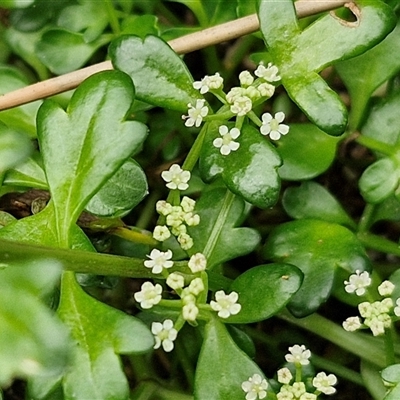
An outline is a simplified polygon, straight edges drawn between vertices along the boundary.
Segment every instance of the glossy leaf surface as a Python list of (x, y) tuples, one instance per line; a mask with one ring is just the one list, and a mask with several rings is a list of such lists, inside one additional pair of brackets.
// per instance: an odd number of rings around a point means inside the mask
[(334, 281), (336, 268), (341, 268), (351, 273), (357, 270), (371, 270), (370, 261), (363, 247), (354, 234), (345, 227), (335, 224), (317, 220), (300, 220), (286, 223), (281, 225), (272, 231), (266, 243), (264, 256), (277, 262), (281, 262), (295, 265), (303, 272), (304, 276), (303, 284), (297, 293), (293, 296), (288, 305), (289, 310), (297, 317), (305, 316), (315, 311), (330, 295)]
[(7, 126), (0, 122), (0, 174), (4, 173), (7, 170), (21, 163), (27, 159), (32, 151), (33, 147), (30, 140), (28, 136), (21, 133), (13, 130), (7, 127)]
[(158, 37), (149, 35), (143, 40), (136, 36), (123, 36), (113, 41), (110, 46), (109, 50), (112, 62), (115, 68), (125, 72), (131, 76), (135, 86), (137, 99), (154, 105), (177, 110), (186, 114), (188, 103), (195, 103), (197, 99), (203, 98), (192, 86), (193, 80), (186, 66), (178, 55), (173, 51), (169, 45)]
[(252, 323), (267, 319), (278, 312), (285, 306), (293, 295), (301, 286), (303, 275), (300, 270), (292, 265), (286, 264), (270, 264), (268, 265), (262, 265), (249, 269), (236, 278), (230, 287), (230, 291), (236, 291), (239, 295), (239, 302), (242, 307), (240, 312), (236, 315), (231, 316), (225, 321), (229, 323)]
[(288, 135), (282, 137), (276, 142), (277, 150), (283, 162), (282, 166), (278, 170), (279, 176), (284, 180), (301, 180), (314, 178), (327, 170), (334, 160), (339, 139), (328, 135), (323, 132), (314, 125), (310, 124), (290, 124), (290, 131)]
[(148, 187), (146, 177), (144, 172), (139, 165), (133, 160), (129, 158), (105, 184), (89, 202), (85, 208), (88, 211), (98, 216), (111, 217), (122, 217), (131, 211), (148, 193)]
[(398, 23), (394, 30), (380, 43), (363, 54), (357, 57), (337, 63), (335, 67), (338, 71), (350, 94), (352, 107), (351, 106), (350, 121), (351, 129), (355, 130), (361, 126), (363, 117), (370, 98), (374, 91), (386, 81), (395, 75), (400, 69), (400, 58), (398, 55), (400, 51), (400, 23)]
[(58, 311), (59, 317), (70, 327), (71, 335), (76, 342), (73, 354), (72, 363), (69, 370), (63, 379), (63, 386), (65, 399), (87, 400), (88, 399), (117, 400), (129, 399), (128, 383), (125, 375), (122, 370), (120, 361), (116, 354), (142, 353), (150, 350), (154, 343), (153, 336), (144, 323), (133, 317), (125, 314), (94, 299), (85, 293), (76, 282), (73, 273), (64, 273), (62, 284), (62, 289), (63, 296)]
[(202, 197), (197, 201), (195, 211), (200, 217), (201, 223), (194, 227), (189, 227), (188, 230), (194, 241), (194, 246), (190, 250), (192, 254), (200, 252), (206, 255), (207, 259), (207, 267), (212, 268), (223, 262), (251, 252), (259, 243), (260, 237), (257, 231), (250, 228), (242, 227), (236, 227), (241, 219), (244, 211), (244, 201), (223, 189), (215, 189), (204, 193)]
[(247, 380), (256, 373), (263, 377), (263, 374), (257, 365), (241, 350), (237, 346), (232, 339), (223, 323), (216, 319), (211, 319), (206, 325), (204, 333), (204, 339), (196, 369), (194, 398), (197, 400), (209, 399), (218, 400), (243, 400), (244, 396), (244, 392), (241, 387), (241, 383)]
[(42, 297), (50, 292), (60, 276), (61, 270), (61, 265), (54, 261), (47, 260), (34, 262), (24, 263), (1, 264), (0, 273), (0, 319), (1, 323), (0, 338), (0, 385), (4, 386), (10, 383), (11, 379), (15, 377), (25, 378), (40, 371), (50, 375), (60, 373), (66, 365), (67, 361), (68, 342), (68, 331), (61, 323), (49, 310)]
[(364, 0), (358, 1), (353, 10), (357, 15), (357, 21), (350, 23), (343, 20), (333, 14), (325, 15), (302, 31), (299, 25), (292, 0), (285, 0), (278, 2), (272, 2), (268, 0), (260, 0), (259, 9), (260, 28), (273, 61), (278, 67), (282, 78), (282, 82), (290, 96), (313, 122), (322, 130), (332, 135), (340, 135), (345, 129), (347, 122), (347, 111), (337, 94), (330, 89), (326, 83), (318, 74), (322, 69), (336, 61), (356, 56), (371, 47), (382, 39), (394, 28), (395, 20), (393, 12), (390, 7), (379, 1), (373, 3)]
[(381, 372), (382, 379), (387, 382), (392, 386), (389, 390), (383, 400), (396, 400), (400, 395), (400, 364), (395, 364), (387, 367)]
[(79, 33), (70, 32), (66, 30), (58, 28), (54, 28), (45, 32), (42, 36), (36, 47), (36, 53), (41, 61), (54, 73), (60, 75), (76, 70), (83, 66), (95, 52), (99, 48), (109, 42), (110, 37), (102, 37), (90, 42), (86, 42), (84, 35)]
[(338, 201), (322, 186), (314, 182), (310, 181), (308, 182), (304, 182), (298, 187), (289, 187), (284, 193), (282, 201), (283, 206), (288, 215), (296, 219), (320, 219), (329, 222), (333, 222), (353, 228), (355, 227), (355, 223), (344, 210)]
[(261, 135), (259, 131), (249, 125), (243, 125), (240, 136), (236, 140), (240, 145), (239, 149), (227, 155), (222, 155), (219, 149), (213, 145), (213, 140), (221, 135), (218, 133), (219, 124), (211, 123), (208, 128), (202, 150), (200, 162), (200, 170), (204, 179), (209, 181), (219, 175), (221, 175), (227, 187), (234, 193), (250, 203), (261, 208), (266, 208), (276, 203), (279, 194), (280, 186), (280, 181), (277, 171), (282, 162), (273, 145)]

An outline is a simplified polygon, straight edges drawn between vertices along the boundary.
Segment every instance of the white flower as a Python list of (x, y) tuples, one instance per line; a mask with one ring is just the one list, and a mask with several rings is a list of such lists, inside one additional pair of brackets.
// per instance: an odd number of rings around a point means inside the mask
[(160, 284), (153, 285), (152, 283), (147, 281), (143, 283), (141, 287), (141, 291), (134, 294), (135, 299), (140, 305), (144, 309), (149, 309), (160, 302), (161, 299), (162, 287)]
[(335, 375), (331, 374), (328, 375), (327, 376), (325, 372), (319, 372), (314, 378), (312, 382), (313, 385), (318, 391), (327, 395), (333, 394), (337, 391), (336, 390), (333, 386), (337, 383), (337, 379)]
[(361, 316), (365, 318), (368, 318), (372, 316), (373, 314), (373, 308), (371, 303), (367, 302), (363, 302), (358, 304), (358, 308)]
[(268, 66), (266, 67), (265, 67), (262, 62), (255, 71), (255, 75), (263, 79), (268, 82), (273, 82), (278, 81), (282, 78), (278, 75), (278, 68), (274, 65), (272, 63), (268, 63)]
[(245, 399), (248, 400), (264, 399), (267, 395), (268, 382), (264, 379), (258, 374), (253, 374), (248, 380), (243, 382), (241, 386), (243, 391), (247, 393)]
[(183, 224), (179, 225), (177, 225), (172, 227), (171, 230), (173, 234), (173, 235), (178, 236), (182, 234), (186, 234), (187, 232), (187, 227)]
[(177, 330), (173, 326), (173, 320), (168, 319), (161, 323), (157, 322), (153, 322), (152, 325), (151, 330), (155, 338), (156, 342), (153, 349), (158, 349), (162, 345), (165, 352), (169, 352), (173, 350), (174, 345), (173, 341), (177, 338)]
[(285, 384), (289, 384), (293, 377), (290, 370), (287, 368), (286, 367), (279, 369), (277, 372), (277, 378), (279, 383)]
[(171, 273), (168, 277), (166, 281), (167, 285), (170, 287), (174, 290), (178, 290), (183, 288), (184, 286), (184, 277), (181, 275), (177, 273)]
[(303, 365), (308, 365), (309, 363), (309, 358), (311, 357), (311, 353), (304, 345), (300, 345), (302, 346), (296, 344), (295, 346), (289, 347), (289, 350), (290, 354), (285, 355), (285, 357), (286, 361), (291, 363)]
[(189, 226), (197, 226), (200, 222), (200, 216), (191, 212), (187, 212), (189, 213), (185, 213), (184, 217), (185, 223)]
[(169, 230), (167, 226), (163, 226), (157, 225), (154, 230), (153, 233), (153, 238), (156, 240), (161, 241), (161, 242), (166, 240), (171, 236), (171, 232)]
[(272, 97), (275, 91), (275, 86), (265, 82), (265, 83), (260, 84), (257, 88), (261, 95), (261, 96), (270, 98), (271, 97)]
[(387, 280), (385, 281), (383, 281), (378, 287), (378, 291), (381, 296), (390, 296), (393, 292), (395, 288), (395, 285), (391, 282)]
[(358, 296), (360, 296), (364, 295), (366, 290), (364, 289), (367, 287), (371, 284), (371, 279), (368, 272), (366, 271), (361, 272), (360, 270), (356, 270), (355, 274), (350, 275), (349, 280), (344, 282), (345, 286), (345, 291), (348, 293), (354, 293)]
[(183, 223), (185, 214), (180, 206), (174, 206), (176, 207), (172, 207), (172, 211), (167, 215), (166, 220), (167, 225), (173, 227), (178, 227)]
[(292, 385), (292, 392), (296, 398), (299, 398), (302, 394), (306, 393), (306, 390), (304, 382), (294, 382)]
[(189, 302), (189, 303), (184, 305), (182, 309), (182, 314), (183, 318), (187, 321), (195, 321), (199, 312), (199, 310), (197, 306), (196, 306), (194, 302)]
[(223, 83), (223, 79), (218, 72), (215, 75), (209, 76), (206, 75), (201, 81), (196, 81), (193, 83), (193, 87), (198, 90), (200, 90), (200, 93), (203, 94), (207, 93), (208, 91), (213, 89), (216, 90), (222, 88)]
[(215, 297), (216, 301), (210, 301), (210, 305), (213, 310), (218, 312), (218, 316), (221, 318), (227, 318), (231, 315), (235, 315), (239, 313), (241, 309), (241, 305), (237, 303), (238, 299), (238, 293), (233, 291), (228, 295), (222, 290), (215, 292)]
[(193, 247), (193, 240), (190, 235), (189, 235), (186, 233), (181, 233), (177, 238), (178, 241), (180, 245), (183, 250), (188, 250)]
[(294, 394), (288, 391), (283, 391), (285, 392), (280, 391), (277, 395), (277, 399), (280, 400), (290, 400), (294, 399)]
[(394, 314), (399, 317), (400, 317), (400, 299), (399, 297), (396, 301), (396, 307), (394, 309)]
[(358, 330), (361, 326), (362, 325), (359, 317), (348, 317), (342, 324), (343, 328), (347, 331), (352, 332)]
[(317, 396), (316, 394), (308, 393), (304, 393), (300, 396), (299, 400), (317, 400)]
[(185, 213), (193, 212), (195, 207), (196, 201), (186, 196), (183, 196), (180, 205), (182, 209)]
[(230, 108), (231, 112), (235, 114), (240, 117), (245, 115), (252, 110), (252, 103), (251, 99), (247, 96), (240, 96), (234, 99), (234, 101)]
[(251, 75), (249, 71), (245, 70), (246, 71), (242, 71), (239, 75), (239, 79), (240, 83), (243, 87), (247, 87), (251, 85), (254, 81), (254, 77)]
[(222, 155), (228, 155), (232, 151), (236, 151), (240, 147), (240, 143), (233, 141), (240, 136), (240, 130), (237, 128), (233, 128), (229, 131), (228, 127), (225, 125), (219, 126), (219, 132), (222, 137), (216, 138), (213, 142), (214, 147), (219, 148)]
[(246, 88), (244, 92), (244, 96), (246, 96), (252, 100), (252, 101), (256, 101), (257, 100), (262, 96), (260, 92), (257, 87), (252, 86), (250, 86)]
[(260, 129), (261, 134), (265, 136), (269, 135), (272, 140), (278, 140), (282, 135), (286, 135), (289, 131), (289, 126), (280, 123), (284, 121), (285, 115), (283, 112), (277, 112), (274, 117), (269, 113), (264, 113), (262, 116), (262, 125)]
[(200, 272), (205, 270), (207, 266), (207, 261), (205, 256), (201, 253), (197, 253), (193, 255), (192, 255), (189, 260), (188, 265), (193, 274), (194, 273)]
[(171, 211), (172, 213), (172, 205), (164, 200), (159, 200), (161, 201), (157, 201), (156, 206), (156, 210), (160, 215), (167, 216)]
[(172, 267), (173, 265), (173, 261), (169, 260), (172, 258), (172, 251), (170, 250), (165, 251), (167, 252), (162, 252), (157, 249), (153, 249), (148, 257), (151, 259), (144, 261), (144, 266), (148, 268), (152, 268), (152, 273), (157, 274), (161, 273), (164, 268), (168, 269)]
[(364, 323), (370, 328), (372, 333), (373, 333), (373, 336), (377, 336), (382, 335), (385, 333), (385, 324), (377, 318), (372, 318), (369, 322), (367, 319)]
[(178, 164), (173, 164), (168, 171), (164, 171), (160, 174), (166, 183), (167, 188), (172, 189), (186, 190), (189, 187), (188, 182), (190, 179), (191, 175), (190, 171), (182, 170)]
[(182, 116), (182, 119), (186, 120), (185, 122), (185, 126), (190, 127), (194, 126), (198, 128), (201, 124), (203, 120), (203, 118), (207, 116), (209, 111), (208, 107), (204, 105), (205, 101), (204, 99), (197, 99), (196, 102), (195, 106), (189, 103), (188, 106), (188, 116)]
[(196, 296), (200, 294), (205, 289), (203, 281), (201, 278), (194, 278), (190, 283), (188, 287), (190, 293)]
[(226, 98), (226, 99), (229, 104), (233, 104), (237, 98), (238, 98), (244, 95), (245, 91), (245, 89), (240, 87), (234, 87), (227, 93)]

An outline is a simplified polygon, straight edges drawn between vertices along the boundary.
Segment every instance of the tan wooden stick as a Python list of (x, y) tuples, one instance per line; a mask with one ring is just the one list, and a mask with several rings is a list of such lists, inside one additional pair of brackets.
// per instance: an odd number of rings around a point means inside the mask
[[(76, 88), (85, 79), (97, 72), (114, 69), (110, 61), (106, 61), (82, 69), (40, 82), (31, 85), (0, 96), (0, 110), (4, 110), (57, 94)], [(256, 31), (259, 29), (259, 23), (257, 15), (253, 14), (239, 19), (222, 24), (172, 40), (167, 43), (179, 54), (184, 54), (226, 41), (231, 40)], [(295, 4), (297, 14), (299, 18), (334, 9), (344, 5), (349, 0), (299, 0)]]

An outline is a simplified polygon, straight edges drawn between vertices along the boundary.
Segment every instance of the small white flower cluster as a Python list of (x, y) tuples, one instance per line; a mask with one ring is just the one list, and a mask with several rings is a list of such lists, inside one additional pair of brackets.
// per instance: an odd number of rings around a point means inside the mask
[(232, 151), (236, 151), (240, 147), (240, 143), (233, 141), (240, 136), (240, 130), (235, 127), (229, 130), (229, 128), (225, 125), (221, 125), (219, 128), (219, 133), (221, 137), (214, 139), (213, 143), (214, 147), (219, 148), (222, 155), (228, 155)]
[[(390, 281), (384, 281), (379, 285), (378, 290), (379, 294), (385, 298), (380, 301), (368, 302), (369, 301), (361, 302), (358, 306), (359, 314), (364, 318), (364, 322), (357, 316), (347, 318), (342, 325), (346, 331), (352, 332), (362, 328), (367, 328), (371, 329), (373, 335), (376, 336), (384, 334), (386, 329), (391, 327), (393, 315), (400, 316), (400, 307), (394, 307), (393, 301), (390, 297), (395, 287)], [(371, 283), (371, 279), (367, 271), (361, 272), (357, 269), (356, 273), (350, 276), (349, 281), (345, 281), (345, 288), (346, 292), (355, 294), (361, 296), (365, 294), (368, 287)], [(397, 299), (396, 305), (400, 306), (400, 299)]]
[(153, 232), (153, 237), (159, 241), (164, 241), (170, 237), (172, 233), (177, 239), (183, 250), (189, 250), (193, 245), (193, 239), (187, 232), (187, 226), (197, 226), (200, 222), (200, 216), (194, 212), (196, 201), (184, 195), (179, 206), (173, 206), (169, 203), (163, 200), (158, 201), (156, 204), (156, 209), (159, 214), (165, 217), (165, 221), (166, 225), (157, 225)]
[[(289, 368), (285, 367), (277, 370), (277, 380), (282, 385), (276, 395), (277, 400), (316, 400), (320, 394), (330, 395), (336, 392), (334, 386), (337, 382), (336, 376), (332, 374), (327, 375), (325, 372), (320, 372), (312, 379), (312, 384), (315, 389), (313, 393), (307, 392), (306, 384), (297, 378), (294, 382), (294, 378)], [(252, 400), (263, 399), (267, 397), (268, 382), (258, 374), (255, 374), (241, 385), (242, 389), (246, 394), (245, 400)], [(289, 348), (289, 352), (285, 357), (286, 361), (294, 364), (296, 368), (301, 370), (302, 366), (309, 364), (309, 359), (312, 353), (303, 345), (295, 345)]]
[(204, 78), (199, 81), (195, 81), (192, 86), (197, 90), (199, 90), (201, 94), (204, 94), (210, 91), (214, 91), (220, 89), (222, 89), (223, 85), (223, 79), (218, 72), (214, 75), (209, 76), (207, 74)]
[(176, 189), (181, 190), (185, 190), (189, 187), (188, 183), (191, 177), (190, 171), (182, 170), (178, 164), (173, 164), (168, 171), (162, 171), (161, 176), (166, 183), (167, 181), (166, 187), (172, 190)]

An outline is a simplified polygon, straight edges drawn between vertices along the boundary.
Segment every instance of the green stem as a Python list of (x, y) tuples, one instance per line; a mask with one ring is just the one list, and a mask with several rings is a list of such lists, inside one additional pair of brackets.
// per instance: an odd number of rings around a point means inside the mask
[(394, 333), (393, 327), (389, 327), (391, 328), (385, 330), (385, 349), (387, 364), (387, 366), (394, 364), (395, 364), (396, 360), (395, 361), (394, 343), (393, 339)]
[(104, 0), (108, 15), (111, 28), (112, 28), (113, 33), (117, 36), (121, 34), (118, 18), (112, 2), (112, 0)]
[(205, 124), (200, 131), (187, 156), (182, 166), (182, 169), (192, 171), (199, 158), (201, 150), (204, 140), (207, 129), (208, 124)]
[(207, 242), (203, 251), (204, 256), (208, 259), (210, 258), (214, 249), (216, 245), (232, 206), (235, 198), (234, 194), (228, 190), (227, 190), (225, 195), (221, 209), (214, 224), (209, 236)]
[(381, 153), (385, 155), (390, 156), (394, 155), (396, 151), (395, 147), (387, 144), (366, 136), (361, 135), (357, 137), (356, 142), (370, 149)]
[(392, 255), (400, 256), (400, 246), (399, 244), (374, 234), (367, 232), (361, 232), (357, 234), (357, 238), (359, 239), (362, 244), (369, 248), (379, 251), (383, 253), (394, 254)]
[(373, 222), (373, 219), (376, 206), (372, 204), (368, 203), (367, 203), (365, 207), (358, 226), (358, 232), (362, 233), (368, 231)]

